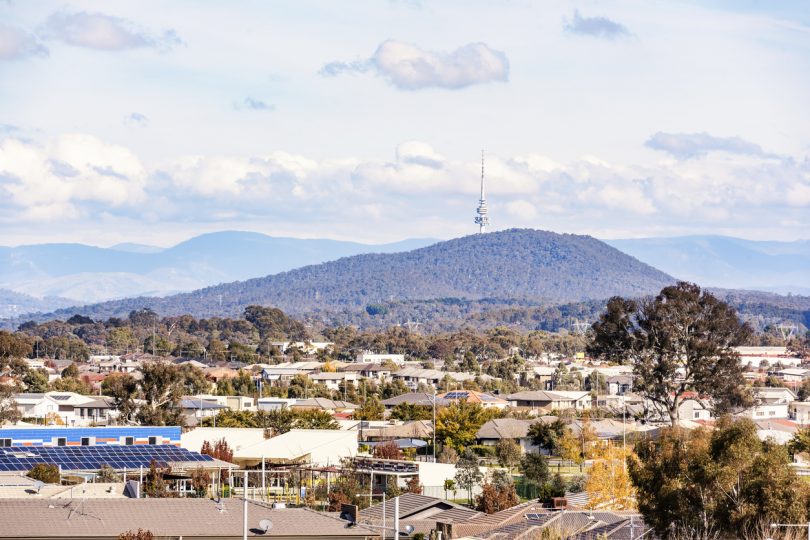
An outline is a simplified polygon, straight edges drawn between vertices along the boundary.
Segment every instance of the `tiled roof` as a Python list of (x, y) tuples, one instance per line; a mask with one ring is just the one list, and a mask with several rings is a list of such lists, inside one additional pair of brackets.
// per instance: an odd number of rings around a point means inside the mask
[[(387, 407), (392, 407), (404, 403), (408, 403), (413, 405), (432, 406), (433, 404), (434, 395), (430, 393), (420, 392), (412, 392), (399, 395), (382, 401), (383, 405)], [(436, 406), (443, 406), (448, 405), (452, 402), (436, 397)]]
[(494, 419), (487, 422), (480, 428), (476, 434), (476, 438), (481, 439), (518, 439), (527, 437), (529, 428), (536, 420), (528, 420), (508, 418), (502, 418), (500, 419)]
[[(36, 537), (41, 538), (84, 538), (115, 537), (128, 530), (148, 529), (157, 537), (204, 537), (241, 538), (243, 527), (243, 501), (238, 499), (224, 499), (220, 504), (208, 499), (181, 498), (177, 499), (88, 499), (84, 501), (55, 501), (12, 499), (0, 503), (0, 538)], [(247, 531), (249, 537), (325, 537), (364, 538), (378, 535), (373, 531), (361, 526), (347, 527), (346, 523), (332, 516), (301, 508), (272, 509), (258, 502), (250, 501), (248, 511), (249, 527), (256, 527), (261, 519), (269, 519), (274, 526), (265, 535), (255, 529)]]

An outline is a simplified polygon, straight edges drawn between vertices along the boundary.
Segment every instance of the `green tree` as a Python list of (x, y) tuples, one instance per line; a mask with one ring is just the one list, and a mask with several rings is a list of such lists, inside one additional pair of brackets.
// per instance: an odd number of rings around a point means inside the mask
[(436, 440), (444, 445), (451, 446), (459, 451), (463, 451), (465, 447), (473, 443), (477, 432), (485, 422), (494, 417), (495, 411), (485, 409), (478, 404), (465, 401), (458, 401), (438, 411), (436, 421)]
[(157, 462), (153, 459), (150, 463), (149, 469), (144, 478), (143, 487), (142, 492), (144, 496), (151, 498), (172, 498), (177, 495), (169, 491), (169, 486), (164, 477), (171, 472), (170, 468), (163, 469), (158, 467)]
[(479, 485), (483, 479), (483, 475), (478, 464), (478, 459), (471, 451), (467, 450), (458, 461), (456, 465), (456, 472), (454, 480), (459, 486), (467, 491), (467, 498), (469, 503), (473, 503), (473, 497), (472, 493), (475, 486)]
[(27, 474), (28, 477), (48, 484), (59, 484), (61, 481), (61, 477), (58, 466), (54, 464), (40, 463), (33, 466), (33, 467)]
[(103, 394), (112, 398), (114, 407), (119, 413), (118, 421), (121, 423), (130, 423), (134, 422), (137, 409), (136, 399), (139, 394), (139, 390), (138, 383), (132, 375), (123, 373), (114, 373), (107, 376), (102, 382), (101, 386)]
[(525, 479), (528, 483), (539, 486), (545, 484), (549, 478), (549, 470), (547, 460), (542, 454), (535, 452), (527, 452), (521, 460), (520, 467), (523, 473)]
[(431, 420), (432, 418), (433, 411), (431, 406), (426, 406), (404, 402), (394, 406), (391, 410), (390, 418), (392, 419), (404, 421)]
[(512, 439), (501, 439), (496, 445), (495, 450), (495, 454), (500, 465), (510, 470), (519, 463), (523, 454), (522, 450), (519, 444)]
[(679, 428), (664, 429), (657, 441), (642, 441), (636, 444), (636, 458), (628, 460), (630, 476), (637, 492), (638, 507), (646, 522), (665, 540), (677, 538), (688, 531), (696, 538), (738, 538), (753, 534), (762, 523), (801, 523), (807, 521), (807, 510), (810, 499), (808, 488), (790, 468), (786, 449), (769, 441), (760, 441), (755, 424), (751, 420), (722, 418), (712, 432), (702, 429), (688, 432)]
[(49, 391), (49, 378), (47, 372), (41, 369), (29, 369), (23, 379), (27, 391), (31, 393), (43, 393)]
[(587, 348), (591, 356), (612, 361), (632, 364), (635, 376), (634, 390), (658, 406), (669, 418), (673, 426), (679, 421), (679, 407), (688, 393), (712, 397), (718, 413), (751, 403), (751, 395), (742, 384), (742, 368), (733, 347), (745, 342), (752, 330), (740, 322), (733, 308), (694, 284), (680, 282), (674, 286), (665, 287), (654, 299), (641, 302), (615, 297), (608, 302), (607, 310), (593, 326), (593, 339)]
[(313, 409), (314, 410), (304, 410), (297, 413), (296, 428), (303, 429), (328, 429), (335, 430), (340, 429), (340, 426), (333, 416), (327, 412)]
[(17, 421), (22, 417), (17, 407), (17, 403), (14, 398), (15, 390), (11, 385), (3, 384), (0, 383), (0, 426), (2, 426), (6, 423), (12, 423)]
[(553, 455), (559, 455), (559, 441), (566, 432), (567, 427), (561, 419), (557, 418), (552, 422), (548, 423), (541, 421), (531, 424), (528, 431), (528, 435), (534, 445), (545, 450)]
[(367, 398), (360, 407), (354, 411), (353, 418), (359, 420), (383, 420), (385, 410), (384, 406), (376, 395), (372, 395)]

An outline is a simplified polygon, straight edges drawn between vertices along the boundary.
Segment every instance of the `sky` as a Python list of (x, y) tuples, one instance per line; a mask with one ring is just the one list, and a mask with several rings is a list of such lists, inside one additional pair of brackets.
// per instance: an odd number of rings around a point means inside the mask
[(202, 233), (221, 230), (248, 230), (283, 236), (386, 242), (409, 238), (448, 238), (474, 233), (483, 149), (492, 230), (527, 227), (608, 238), (718, 234), (765, 240), (810, 239), (810, 13), (804, 1), (509, 0), (243, 1), (46, 1), (0, 0), (0, 246), (61, 241), (105, 245), (128, 242), (167, 246)]

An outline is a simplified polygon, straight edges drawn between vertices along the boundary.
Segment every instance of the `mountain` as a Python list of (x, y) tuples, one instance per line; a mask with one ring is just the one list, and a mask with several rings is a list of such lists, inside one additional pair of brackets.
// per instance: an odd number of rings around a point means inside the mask
[[(47, 244), (0, 248), (0, 287), (36, 297), (69, 297), (83, 303), (137, 296), (163, 296), (183, 291), (190, 291), (215, 284), (277, 273), (346, 256), (373, 252), (388, 253), (408, 250), (431, 244), (434, 240), (420, 239), (377, 245), (319, 239), (278, 238), (252, 232), (224, 231), (195, 237), (169, 248), (137, 244), (119, 244), (108, 249), (80, 244)], [(45, 309), (53, 310), (64, 304)]]
[(683, 236), (685, 237), (606, 240), (608, 244), (646, 263), (679, 278), (709, 286), (738, 289), (746, 289), (810, 295), (810, 239), (790, 242), (764, 241), (754, 241), (722, 236)]
[(131, 310), (148, 307), (163, 315), (191, 314), (200, 317), (240, 315), (245, 306), (252, 304), (273, 305), (295, 315), (344, 310), (363, 312), (370, 304), (443, 298), (472, 299), (500, 298), (505, 299), (526, 299), (539, 303), (561, 303), (607, 298), (614, 295), (637, 296), (658, 292), (662, 287), (674, 281), (672, 277), (643, 263), (592, 237), (523, 229), (505, 231), (464, 237), (401, 253), (357, 255), (259, 278), (224, 284), (162, 298), (134, 298), (59, 311), (47, 317), (65, 318), (77, 313), (99, 318), (127, 315)]
[(37, 298), (27, 295), (5, 289), (0, 289), (0, 319), (7, 318), (14, 318), (26, 313), (48, 311), (77, 305), (79, 302), (73, 299), (56, 297)]

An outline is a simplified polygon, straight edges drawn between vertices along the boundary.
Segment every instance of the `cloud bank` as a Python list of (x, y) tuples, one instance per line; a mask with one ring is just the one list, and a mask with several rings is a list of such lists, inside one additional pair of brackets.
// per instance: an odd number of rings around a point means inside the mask
[[(317, 159), (280, 150), (258, 155), (182, 155), (146, 165), (134, 152), (87, 135), (71, 134), (41, 142), (23, 141), (10, 135), (0, 142), (0, 220), (7, 229), (57, 223), (60, 229), (104, 222), (106, 228), (137, 222), (140, 228), (151, 223), (161, 231), (176, 230), (179, 225), (196, 230), (215, 223), (217, 228), (239, 228), (261, 223), (312, 234), (327, 229), (338, 235), (368, 240), (429, 234), (454, 235), (470, 231), (480, 175), (479, 160), (452, 160), (425, 141), (406, 141), (396, 146), (391, 159)], [(514, 156), (487, 155), (488, 196), (495, 229), (520, 226), (593, 233), (588, 224), (598, 223), (600, 235), (646, 227), (648, 234), (729, 228), (739, 230), (779, 220), (774, 226), (806, 230), (810, 225), (810, 159), (775, 159), (766, 155), (706, 154), (701, 160), (685, 159), (653, 164), (622, 165), (587, 156), (563, 164), (539, 153)]]
[(441, 52), (424, 50), (415, 45), (394, 40), (387, 40), (379, 45), (372, 57), (366, 60), (359, 60), (348, 62), (330, 62), (322, 67), (320, 74), (326, 76), (372, 72), (388, 80), (390, 84), (401, 90), (418, 90), (428, 88), (461, 89), (474, 85), (495, 82), (507, 82), (509, 74), (509, 62), (504, 52), (493, 49), (484, 43), (470, 43), (450, 52)]

